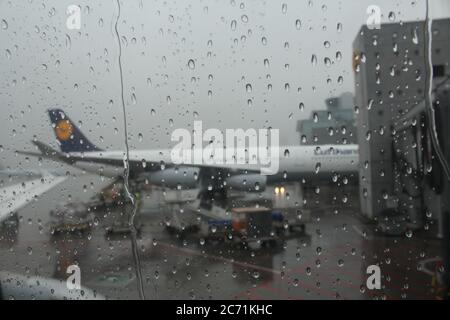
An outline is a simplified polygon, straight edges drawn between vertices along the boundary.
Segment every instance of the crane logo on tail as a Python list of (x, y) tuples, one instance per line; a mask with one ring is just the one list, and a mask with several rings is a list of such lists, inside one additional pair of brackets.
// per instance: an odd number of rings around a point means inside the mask
[(57, 124), (55, 128), (55, 132), (58, 139), (62, 141), (66, 141), (70, 139), (72, 137), (73, 131), (73, 127), (71, 123), (67, 120), (60, 120)]

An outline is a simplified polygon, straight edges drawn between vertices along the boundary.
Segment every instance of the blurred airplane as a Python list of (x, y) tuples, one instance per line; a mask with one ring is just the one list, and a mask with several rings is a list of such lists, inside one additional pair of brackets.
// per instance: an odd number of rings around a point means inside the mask
[(273, 174), (267, 175), (262, 174), (264, 168), (259, 165), (239, 164), (175, 164), (171, 159), (171, 149), (145, 150), (131, 150), (127, 153), (123, 150), (104, 150), (93, 144), (69, 118), (62, 109), (53, 109), (48, 111), (51, 123), (60, 149), (60, 152), (40, 141), (31, 141), (37, 148), (39, 152), (17, 151), (22, 154), (45, 158), (64, 163), (80, 169), (86, 172), (99, 174), (106, 177), (119, 178), (124, 176), (124, 167), (129, 166), (129, 178), (134, 181), (145, 181), (155, 185), (176, 189), (200, 189), (199, 197), (214, 198), (226, 196), (226, 190), (232, 189), (236, 191), (263, 191), (268, 184), (281, 183), (292, 181), (301, 181), (307, 177), (313, 177), (324, 176), (330, 179), (331, 175), (355, 175), (358, 168), (359, 154), (357, 145), (290, 146), (279, 148), (279, 170)]

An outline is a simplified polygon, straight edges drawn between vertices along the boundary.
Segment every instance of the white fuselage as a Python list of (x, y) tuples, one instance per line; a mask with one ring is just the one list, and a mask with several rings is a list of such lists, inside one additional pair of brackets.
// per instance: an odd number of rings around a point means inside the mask
[[(296, 146), (280, 147), (277, 151), (272, 153), (277, 158), (271, 157), (272, 164), (277, 161), (276, 171), (268, 172), (264, 170), (267, 165), (247, 159), (242, 159), (235, 156), (241, 151), (246, 155), (253, 150), (237, 150), (234, 155), (228, 156), (221, 150), (213, 150), (205, 160), (189, 158), (187, 162), (175, 163), (173, 159), (172, 149), (146, 150), (129, 150), (129, 161), (141, 163), (143, 172), (152, 163), (163, 168), (175, 164), (179, 166), (184, 165), (217, 168), (222, 168), (239, 171), (246, 170), (258, 171), (265, 175), (276, 176), (285, 173), (296, 176), (304, 174), (325, 173), (335, 172), (342, 173), (357, 172), (359, 163), (358, 145), (322, 145), (320, 146)], [(74, 166), (88, 172), (99, 174), (110, 177), (117, 177), (123, 175), (123, 171), (126, 155), (125, 151), (103, 151), (99, 152), (70, 153), (75, 156), (84, 156), (86, 161), (80, 160), (76, 162)], [(116, 165), (100, 164), (88, 159), (109, 160), (119, 160), (121, 166)]]

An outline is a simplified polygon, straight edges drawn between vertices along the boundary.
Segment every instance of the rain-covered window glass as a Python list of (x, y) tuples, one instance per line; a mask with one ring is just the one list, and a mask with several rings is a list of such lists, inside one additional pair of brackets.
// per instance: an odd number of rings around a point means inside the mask
[(446, 274), (450, 261), (450, 153), (448, 120), (450, 115), (450, 3), (445, 0), (301, 0), (225, 0), (221, 1), (71, 0), (0, 0), (0, 291), (1, 299), (437, 299), (448, 297), (450, 282)]

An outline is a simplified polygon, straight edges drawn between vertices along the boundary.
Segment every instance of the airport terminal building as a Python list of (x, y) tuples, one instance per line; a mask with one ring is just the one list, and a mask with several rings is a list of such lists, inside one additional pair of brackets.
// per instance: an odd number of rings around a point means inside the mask
[(355, 116), (353, 95), (347, 92), (337, 97), (330, 98), (325, 101), (326, 109), (319, 110), (311, 112), (310, 118), (297, 121), (297, 130), (300, 135), (300, 145), (312, 145), (355, 144), (357, 141), (356, 135)]

